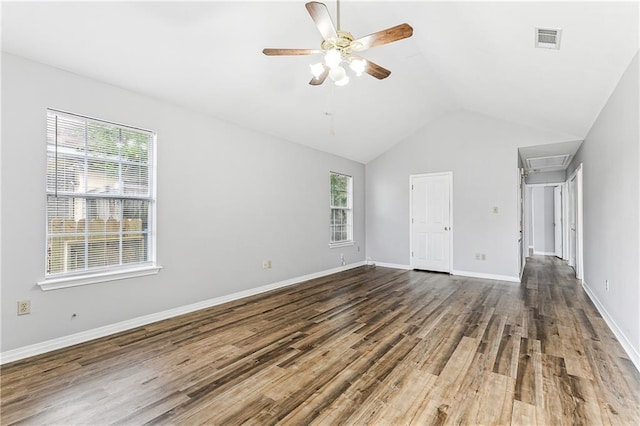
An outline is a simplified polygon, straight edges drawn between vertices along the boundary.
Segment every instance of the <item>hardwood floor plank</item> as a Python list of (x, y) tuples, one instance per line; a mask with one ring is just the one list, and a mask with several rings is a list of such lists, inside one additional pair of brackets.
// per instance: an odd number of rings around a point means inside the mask
[(514, 400), (513, 403), (513, 408), (511, 420), (511, 424), (515, 426), (527, 426), (539, 424), (536, 418), (536, 411), (534, 405), (528, 404), (518, 400)]
[(537, 383), (536, 379), (534, 361), (534, 349), (536, 341), (531, 340), (523, 337), (520, 341), (519, 360), (517, 368), (517, 373), (514, 398), (518, 401), (526, 403), (535, 406), (536, 404), (536, 395), (539, 393), (536, 388)]
[(100, 339), (2, 366), (0, 370), (0, 425), (81, 424), (219, 424), (300, 425), (370, 424), (374, 425), (435, 424), (640, 425), (640, 375), (567, 266), (555, 257), (529, 257), (520, 284), (369, 266), (357, 268), (140, 327)]
[[(516, 380), (510, 377), (487, 371), (484, 374), (485, 378), (480, 387), (475, 403), (477, 407), (473, 412), (477, 411), (476, 422), (470, 421), (469, 424), (476, 424), (485, 425), (496, 424), (498, 425), (509, 424), (512, 417), (512, 413), (514, 400), (513, 395)], [(491, 404), (486, 402), (491, 400)]]

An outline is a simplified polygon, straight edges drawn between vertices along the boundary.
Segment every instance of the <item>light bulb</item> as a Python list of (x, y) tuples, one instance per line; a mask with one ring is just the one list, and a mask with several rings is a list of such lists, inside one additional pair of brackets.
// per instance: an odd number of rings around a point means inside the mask
[(324, 58), (327, 66), (333, 69), (339, 66), (342, 60), (342, 56), (339, 50), (335, 49), (332, 49), (328, 50)]
[(311, 72), (313, 76), (317, 79), (323, 74), (324, 70), (324, 65), (321, 63), (318, 63), (310, 65)]
[(335, 81), (335, 84), (338, 86), (344, 86), (349, 83), (349, 79), (348, 75), (344, 74), (346, 75), (341, 79), (337, 81)]
[(366, 62), (364, 59), (352, 59), (350, 62), (350, 67), (354, 72), (357, 76), (361, 76), (365, 70)]
[(340, 66), (336, 66), (338, 67), (332, 68), (329, 72), (329, 76), (334, 82), (338, 82), (346, 77), (346, 72), (344, 68)]

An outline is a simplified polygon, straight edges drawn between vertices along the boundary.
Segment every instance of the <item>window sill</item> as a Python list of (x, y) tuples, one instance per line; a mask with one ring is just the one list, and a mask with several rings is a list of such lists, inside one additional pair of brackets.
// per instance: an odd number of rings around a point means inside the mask
[(331, 243), (329, 244), (329, 248), (336, 248), (341, 247), (352, 246), (356, 243), (353, 241), (343, 241), (345, 242)]
[(50, 278), (37, 282), (38, 286), (44, 291), (52, 290), (111, 281), (144, 276), (157, 274), (163, 267), (155, 265), (148, 265), (114, 271), (95, 272), (87, 274), (54, 278)]

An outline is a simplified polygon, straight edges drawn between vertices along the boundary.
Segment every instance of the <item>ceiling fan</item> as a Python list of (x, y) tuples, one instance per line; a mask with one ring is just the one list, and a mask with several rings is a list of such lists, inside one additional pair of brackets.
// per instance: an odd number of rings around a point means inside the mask
[(412, 36), (413, 28), (405, 23), (356, 39), (348, 32), (340, 29), (340, 0), (337, 0), (337, 30), (334, 25), (326, 5), (316, 1), (308, 2), (305, 6), (323, 38), (320, 49), (289, 49), (267, 48), (263, 49), (263, 53), (268, 56), (291, 55), (310, 55), (324, 53), (324, 62), (320, 62), (310, 66), (313, 77), (308, 84), (315, 85), (320, 85), (329, 77), (336, 85), (343, 86), (349, 82), (349, 78), (343, 65), (347, 65), (357, 76), (366, 73), (378, 79), (384, 79), (390, 75), (390, 71), (368, 60), (361, 57), (357, 54), (367, 49), (397, 41)]

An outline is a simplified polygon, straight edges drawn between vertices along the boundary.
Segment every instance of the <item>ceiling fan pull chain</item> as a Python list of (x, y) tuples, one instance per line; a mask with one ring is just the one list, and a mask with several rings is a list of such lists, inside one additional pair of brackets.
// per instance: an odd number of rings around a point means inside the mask
[(329, 136), (335, 136), (335, 132), (334, 109), (334, 93), (335, 87), (331, 86), (329, 91), (329, 95), (327, 99), (327, 110), (324, 114), (329, 118)]
[(340, 11), (340, 0), (337, 0), (337, 30), (341, 30), (341, 26)]

